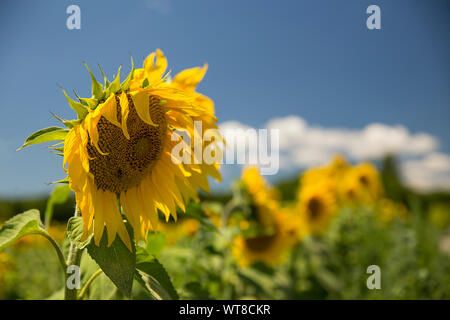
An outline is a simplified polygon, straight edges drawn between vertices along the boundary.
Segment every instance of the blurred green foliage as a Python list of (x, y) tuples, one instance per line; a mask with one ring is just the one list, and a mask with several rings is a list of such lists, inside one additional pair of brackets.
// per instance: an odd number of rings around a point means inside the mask
[[(445, 193), (419, 194), (404, 187), (400, 182), (394, 159), (388, 156), (381, 166), (381, 176), (387, 197), (405, 204), (411, 216), (405, 220), (396, 218), (388, 223), (380, 221), (373, 210), (367, 207), (343, 208), (333, 221), (328, 232), (322, 237), (308, 236), (298, 243), (290, 252), (285, 264), (275, 267), (269, 267), (263, 264), (254, 264), (248, 268), (239, 267), (231, 254), (231, 238), (235, 231), (232, 226), (216, 229), (209, 220), (205, 223), (202, 210), (195, 204), (189, 206), (187, 216), (200, 220), (200, 227), (194, 236), (180, 238), (175, 245), (170, 245), (163, 234), (152, 234), (145, 250), (155, 256), (164, 267), (181, 299), (436, 299), (450, 299), (450, 195)], [(27, 242), (7, 248), (2, 254), (8, 259), (0, 258), (0, 299), (60, 299), (62, 295), (63, 278), (54, 250), (46, 243), (35, 244)], [(19, 212), (34, 208), (44, 212), (47, 205), (46, 196), (25, 200), (0, 200), (0, 222)], [(91, 299), (122, 299), (122, 295), (105, 275), (101, 274), (92, 284), (85, 297)], [(54, 205), (53, 221), (65, 223), (73, 214), (74, 198), (70, 197), (65, 201)], [(298, 184), (298, 178), (278, 183), (278, 190), (283, 201), (293, 201)], [(381, 268), (381, 290), (369, 290), (365, 282), (369, 276), (366, 268), (372, 264)], [(209, 196), (201, 194), (202, 204), (209, 203), (211, 208), (221, 209), (231, 196), (227, 194)], [(98, 270), (98, 266), (86, 253), (82, 260), (82, 284)], [(133, 299), (149, 299), (153, 298), (134, 280), (132, 295)]]

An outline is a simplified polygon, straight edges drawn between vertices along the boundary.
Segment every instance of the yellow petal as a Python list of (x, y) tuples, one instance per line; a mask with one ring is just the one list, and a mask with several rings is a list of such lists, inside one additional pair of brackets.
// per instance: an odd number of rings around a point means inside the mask
[(142, 120), (148, 124), (155, 126), (159, 126), (156, 124), (152, 121), (150, 114), (149, 101), (149, 97), (147, 93), (142, 91), (137, 91), (133, 93), (132, 92), (131, 96), (134, 106), (138, 115)]
[(141, 230), (140, 218), (143, 210), (137, 194), (137, 187), (130, 189), (123, 193), (121, 193), (121, 202), (124, 212), (126, 216), (130, 222), (134, 230), (136, 238), (145, 239), (145, 235), (142, 235)]
[(174, 84), (186, 91), (194, 91), (199, 82), (202, 80), (208, 68), (208, 64), (204, 64), (204, 67), (197, 67), (183, 70), (175, 76), (172, 82)]
[(153, 190), (154, 186), (152, 185), (151, 181), (148, 177), (142, 180), (140, 187), (140, 195), (142, 199), (143, 205), (144, 203), (144, 208), (151, 223), (152, 227), (153, 230), (157, 230), (159, 222), (157, 210), (155, 207), (154, 202)]
[(124, 136), (128, 139), (130, 139), (127, 126), (127, 121), (129, 113), (129, 101), (126, 93), (122, 92), (120, 98), (120, 103), (122, 118), (122, 128)]
[(98, 109), (98, 111), (101, 115), (105, 117), (108, 121), (120, 128), (121, 128), (121, 125), (117, 119), (117, 108), (116, 99), (115, 95), (111, 95), (105, 102), (105, 103), (96, 109), (96, 113)]
[(160, 49), (157, 49), (156, 52), (151, 53), (144, 61), (144, 68), (146, 73), (146, 77), (150, 84), (160, 81), (164, 74), (167, 68), (168, 63), (163, 53)]
[(94, 190), (97, 188), (93, 188), (93, 192), (94, 214), (94, 241), (97, 246), (99, 246), (104, 231), (105, 223), (105, 219), (104, 215), (108, 213), (104, 211), (103, 196), (104, 192), (100, 190)]

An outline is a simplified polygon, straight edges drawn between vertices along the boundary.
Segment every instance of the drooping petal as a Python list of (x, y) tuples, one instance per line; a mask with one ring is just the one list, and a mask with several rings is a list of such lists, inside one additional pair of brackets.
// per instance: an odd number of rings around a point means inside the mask
[(105, 218), (104, 216), (108, 213), (104, 209), (104, 192), (100, 190), (95, 190), (96, 188), (92, 189), (93, 194), (94, 214), (94, 243), (98, 246), (100, 245), (100, 241), (102, 237), (104, 231), (105, 225)]
[(117, 108), (116, 99), (115, 95), (111, 95), (105, 102), (104, 104), (100, 106), (96, 109), (96, 113), (97, 113), (104, 117), (110, 122), (120, 128), (121, 128), (121, 125), (117, 119)]
[(122, 128), (124, 136), (128, 139), (130, 139), (130, 136), (128, 132), (127, 123), (128, 116), (130, 111), (129, 108), (129, 102), (127, 94), (124, 92), (122, 92), (120, 98), (120, 103), (122, 118)]
[(155, 124), (152, 120), (150, 114), (149, 102), (149, 98), (148, 94), (142, 91), (138, 91), (136, 92), (131, 94), (131, 97), (133, 101), (133, 103), (137, 113), (142, 120), (146, 123), (153, 126), (158, 126), (158, 124)]
[(144, 61), (144, 68), (146, 73), (146, 77), (150, 84), (160, 81), (164, 74), (167, 68), (168, 63), (163, 53), (160, 49), (157, 49), (156, 52), (151, 53)]
[(204, 67), (196, 67), (184, 70), (177, 74), (173, 79), (173, 84), (177, 85), (182, 89), (186, 91), (190, 92), (194, 91), (199, 82), (201, 82), (208, 68), (208, 64), (204, 64)]

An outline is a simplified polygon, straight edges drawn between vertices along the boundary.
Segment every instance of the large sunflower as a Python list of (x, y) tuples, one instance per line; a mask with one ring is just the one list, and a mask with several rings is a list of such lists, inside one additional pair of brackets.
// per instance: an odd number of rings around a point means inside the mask
[[(158, 211), (163, 212), (167, 221), (171, 215), (176, 221), (176, 207), (185, 212), (185, 204), (191, 199), (197, 199), (197, 187), (209, 192), (208, 175), (220, 181), (217, 162), (204, 164), (194, 152), (194, 144), (188, 146), (179, 133), (182, 129), (195, 139), (200, 139), (202, 147), (215, 148), (216, 140), (203, 141), (203, 137), (193, 121), (201, 121), (204, 130), (217, 127), (212, 100), (196, 92), (195, 88), (206, 72), (207, 66), (184, 70), (170, 81), (166, 73), (167, 61), (162, 52), (158, 50), (147, 56), (141, 69), (133, 69), (125, 81), (119, 82), (120, 69), (114, 81), (110, 82), (104, 77), (104, 85), (97, 82), (91, 72), (93, 97), (88, 99), (79, 98), (79, 103), (66, 96), (71, 107), (77, 111), (78, 121), (63, 121), (70, 129), (64, 139), (64, 147), (60, 149), (64, 157), (64, 169), (67, 173), (70, 187), (75, 193), (77, 205), (82, 214), (85, 237), (93, 233), (95, 244), (99, 244), (105, 229), (110, 246), (118, 234), (121, 240), (131, 249), (130, 239), (121, 214), (121, 208), (133, 228), (136, 239), (146, 239), (147, 230), (158, 228)], [(186, 144), (182, 152), (190, 160), (181, 162), (172, 153), (173, 148), (180, 143)]]

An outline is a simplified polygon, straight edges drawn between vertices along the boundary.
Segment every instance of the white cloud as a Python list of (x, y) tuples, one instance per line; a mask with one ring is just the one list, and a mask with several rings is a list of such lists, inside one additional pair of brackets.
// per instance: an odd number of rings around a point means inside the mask
[(423, 191), (444, 190), (450, 190), (450, 156), (442, 153), (432, 153), (420, 159), (405, 161), (402, 166), (402, 173), (406, 184), (417, 190)]
[[(412, 133), (405, 127), (401, 125), (392, 126), (379, 123), (372, 123), (361, 129), (327, 128), (311, 125), (300, 117), (292, 115), (282, 118), (273, 118), (263, 128), (279, 130), (280, 164), (281, 168), (288, 169), (303, 168), (325, 164), (337, 153), (341, 153), (353, 160), (358, 161), (379, 159), (388, 154), (394, 154), (401, 160), (407, 158), (420, 158), (415, 160), (409, 160), (401, 163), (405, 180), (410, 186), (424, 190), (428, 190), (433, 187), (449, 188), (450, 164), (449, 156), (436, 153), (439, 144), (437, 139), (428, 133)], [(231, 121), (221, 124), (220, 129), (239, 128), (245, 130), (251, 127), (236, 121)]]
[(371, 159), (378, 159), (387, 154), (392, 154), (413, 156), (425, 154), (436, 149), (438, 145), (437, 140), (431, 135), (424, 133), (411, 134), (404, 126), (399, 125), (393, 126), (377, 123), (370, 124), (362, 129), (325, 128), (308, 125), (305, 120), (297, 116), (290, 116), (283, 118), (277, 118), (269, 121), (266, 127), (280, 130), (280, 149), (285, 152), (285, 156), (289, 157), (292, 164), (300, 167), (321, 164), (328, 161), (331, 155), (340, 152), (356, 160)]

